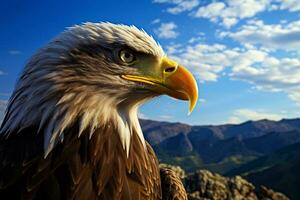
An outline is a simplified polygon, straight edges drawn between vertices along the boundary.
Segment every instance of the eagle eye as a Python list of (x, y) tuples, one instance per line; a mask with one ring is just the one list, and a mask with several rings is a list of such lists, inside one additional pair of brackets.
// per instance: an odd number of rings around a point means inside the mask
[(120, 51), (119, 54), (119, 59), (124, 63), (128, 64), (132, 64), (136, 61), (136, 57), (135, 56), (130, 50), (124, 49)]

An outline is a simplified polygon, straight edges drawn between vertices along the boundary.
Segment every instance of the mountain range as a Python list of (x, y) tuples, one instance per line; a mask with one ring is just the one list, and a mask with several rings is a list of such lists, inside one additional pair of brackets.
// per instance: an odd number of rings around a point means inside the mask
[(215, 173), (219, 173), (231, 177), (239, 175), (253, 183), (257, 186), (264, 185), (271, 188), (288, 195), (292, 199), (300, 199), (300, 193), (299, 189), (300, 181), (300, 119), (284, 119), (279, 121), (264, 120), (254, 121), (248, 121), (244, 123), (236, 125), (204, 126), (195, 126), (179, 123), (162, 122), (147, 120), (141, 120), (141, 124), (143, 129), (146, 140), (152, 145), (161, 162), (180, 166), (185, 170), (190, 173), (194, 172), (200, 169), (207, 169)]
[(279, 149), (295, 143), (300, 142), (300, 119), (284, 119), (279, 121), (264, 120), (256, 121), (250, 121), (237, 125), (201, 126), (191, 126), (186, 124), (178, 123), (161, 122), (148, 120), (141, 120), (141, 124), (143, 129), (146, 140), (152, 145), (158, 156), (161, 162), (177, 165), (181, 166), (186, 171), (191, 172), (200, 169), (208, 169), (223, 174), (227, 173), (231, 170), (251, 161), (274, 152)]

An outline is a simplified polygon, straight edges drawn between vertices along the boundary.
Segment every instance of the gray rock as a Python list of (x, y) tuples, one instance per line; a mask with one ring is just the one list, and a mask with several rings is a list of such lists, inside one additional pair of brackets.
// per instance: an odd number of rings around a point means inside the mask
[(288, 198), (283, 194), (272, 190), (262, 186), (257, 190), (254, 185), (250, 183), (241, 177), (237, 176), (230, 178), (221, 176), (221, 175), (205, 170), (201, 170), (189, 175), (185, 179), (185, 183), (186, 189), (189, 194), (189, 199), (192, 200), (288, 200)]

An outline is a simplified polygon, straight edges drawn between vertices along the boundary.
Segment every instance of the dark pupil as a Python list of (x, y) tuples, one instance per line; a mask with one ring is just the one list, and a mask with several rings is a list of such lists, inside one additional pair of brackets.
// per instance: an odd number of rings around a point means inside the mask
[(130, 58), (130, 54), (126, 52), (125, 54), (125, 58)]

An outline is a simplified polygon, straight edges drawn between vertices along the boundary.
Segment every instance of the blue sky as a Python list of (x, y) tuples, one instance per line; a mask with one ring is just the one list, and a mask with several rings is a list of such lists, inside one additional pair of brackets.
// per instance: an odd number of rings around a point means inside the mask
[(117, 23), (132, 24), (144, 29), (158, 40), (169, 56), (190, 69), (196, 77), (199, 84), (200, 99), (197, 106), (191, 115), (187, 117), (188, 103), (165, 97), (160, 97), (144, 105), (140, 112), (141, 117), (158, 120), (183, 122), (191, 124), (210, 124), (237, 123), (249, 120), (256, 120), (266, 118), (276, 120), (283, 118), (289, 118), (300, 117), (300, 0), (228, 0), (222, 1), (192, 0), (125, 0), (71, 1), (56, 1), (18, 1), (2, 2), (0, 9), (0, 22), (1, 26), (0, 39), (0, 116), (3, 111), (7, 100), (14, 87), (15, 82), (22, 69), (32, 54), (67, 27), (89, 21), (93, 22), (106, 21)]

